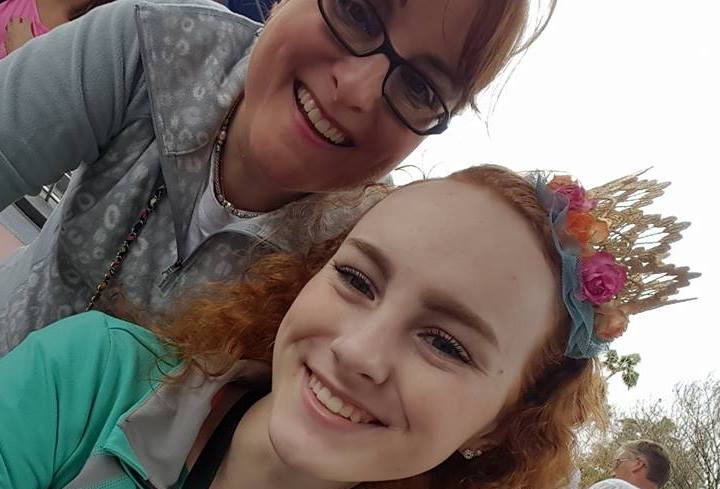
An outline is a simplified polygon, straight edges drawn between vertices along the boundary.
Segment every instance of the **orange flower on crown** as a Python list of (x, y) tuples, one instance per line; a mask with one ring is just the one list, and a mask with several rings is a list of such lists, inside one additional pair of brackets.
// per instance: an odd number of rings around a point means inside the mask
[(608, 304), (604, 304), (594, 309), (594, 331), (596, 336), (603, 341), (611, 341), (618, 338), (626, 331), (629, 320), (628, 311), (623, 306), (615, 307)]
[(590, 214), (572, 211), (568, 213), (565, 230), (579, 242), (583, 249), (593, 254), (591, 249), (590, 251), (587, 245), (603, 243), (609, 236), (609, 227), (606, 221), (596, 218)]

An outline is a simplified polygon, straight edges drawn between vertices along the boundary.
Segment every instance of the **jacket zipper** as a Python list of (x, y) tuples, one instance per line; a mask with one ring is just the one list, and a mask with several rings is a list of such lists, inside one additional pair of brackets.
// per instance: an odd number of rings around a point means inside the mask
[(183, 266), (183, 258), (179, 256), (175, 263), (170, 266), (161, 273), (162, 278), (158, 286), (164, 293), (170, 285), (175, 280), (177, 273)]
[[(163, 292), (167, 292), (177, 278), (181, 269), (192, 261), (197, 253), (211, 238), (227, 232), (237, 233), (237, 231), (228, 231), (223, 229), (212, 234), (204, 238), (194, 249), (190, 254), (189, 258), (185, 259), (181, 256), (171, 265), (163, 271), (161, 273), (162, 278), (157, 287)], [(274, 250), (279, 248), (277, 246), (270, 244)]]
[(178, 256), (177, 260), (171, 265), (163, 271), (161, 273), (162, 278), (157, 287), (163, 292), (166, 292), (175, 281), (177, 279), (178, 273), (183, 267), (191, 261), (199, 249), (212, 237), (225, 231), (220, 231), (208, 236), (199, 243), (190, 254), (189, 258), (186, 261), (182, 256)]

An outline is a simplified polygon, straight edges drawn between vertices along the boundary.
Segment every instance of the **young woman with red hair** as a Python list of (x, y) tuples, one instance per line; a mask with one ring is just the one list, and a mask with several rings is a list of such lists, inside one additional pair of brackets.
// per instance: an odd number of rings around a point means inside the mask
[[(146, 328), (95, 311), (71, 317), (35, 333), (0, 362), (0, 487), (145, 488), (391, 488), (556, 489), (571, 470), (575, 427), (600, 414), (605, 391), (594, 355), (615, 335), (603, 317), (614, 309), (626, 317), (644, 302), (628, 300), (624, 287), (637, 273), (627, 254), (610, 259), (611, 241), (597, 230), (592, 242), (568, 241), (561, 216), (605, 208), (574, 182), (562, 179), (529, 181), (503, 168), (488, 166), (468, 169), (446, 178), (412, 184), (394, 191), (366, 213), (351, 231), (299, 254), (277, 253), (258, 261), (241, 283), (217, 285), (184, 302), (172, 319), (138, 319)], [(586, 280), (585, 269), (595, 263), (597, 257), (608, 266)], [(578, 265), (578, 283), (567, 279), (569, 267)], [(584, 246), (573, 262), (565, 259), (576, 245)]]

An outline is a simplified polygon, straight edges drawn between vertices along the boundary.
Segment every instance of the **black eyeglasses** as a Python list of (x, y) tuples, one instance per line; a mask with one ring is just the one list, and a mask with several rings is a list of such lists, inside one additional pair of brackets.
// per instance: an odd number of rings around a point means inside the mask
[(438, 134), (446, 130), (450, 115), (447, 106), (432, 83), (396, 52), (389, 40), (384, 24), (372, 5), (366, 0), (318, 0), (318, 7), (328, 27), (338, 41), (354, 56), (365, 57), (380, 53), (387, 57), (390, 64), (382, 85), (382, 94), (389, 107), (405, 126), (418, 135)]

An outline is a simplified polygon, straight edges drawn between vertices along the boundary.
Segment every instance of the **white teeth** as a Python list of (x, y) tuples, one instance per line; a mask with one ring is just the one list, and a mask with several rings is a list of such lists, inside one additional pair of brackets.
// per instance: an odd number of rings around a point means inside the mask
[(355, 423), (370, 423), (374, 418), (361, 409), (344, 402), (342, 399), (332, 395), (331, 391), (326, 387), (312, 374), (309, 380), (309, 386), (314, 393), (316, 398), (330, 411), (347, 419)]
[(349, 418), (353, 411), (352, 407), (348, 405), (343, 405), (339, 412), (340, 415), (344, 417)]
[(329, 390), (325, 387), (322, 387), (319, 392), (318, 392), (316, 397), (324, 404), (332, 397), (332, 395)]
[(331, 126), (331, 125), (328, 121), (324, 119), (320, 119), (320, 120), (316, 122), (315, 126), (320, 132), (324, 134), (330, 130)]
[(313, 124), (317, 126), (317, 123), (321, 120), (323, 120), (321, 112), (316, 108), (315, 108), (306, 113), (309, 119)]
[(337, 144), (341, 143), (344, 139), (342, 135), (335, 128), (331, 128), (328, 132), (325, 133), (325, 136), (329, 138), (334, 142)]
[(303, 87), (298, 87), (296, 97), (304, 109), (309, 119), (313, 124), (315, 128), (329, 140), (336, 144), (341, 144), (346, 138), (343, 132), (333, 126), (331, 122), (324, 118), (322, 112), (318, 109), (314, 100), (308, 91)]
[(344, 405), (343, 401), (336, 397), (331, 397), (330, 399), (325, 402), (326, 407), (332, 412), (337, 414), (341, 409)]

